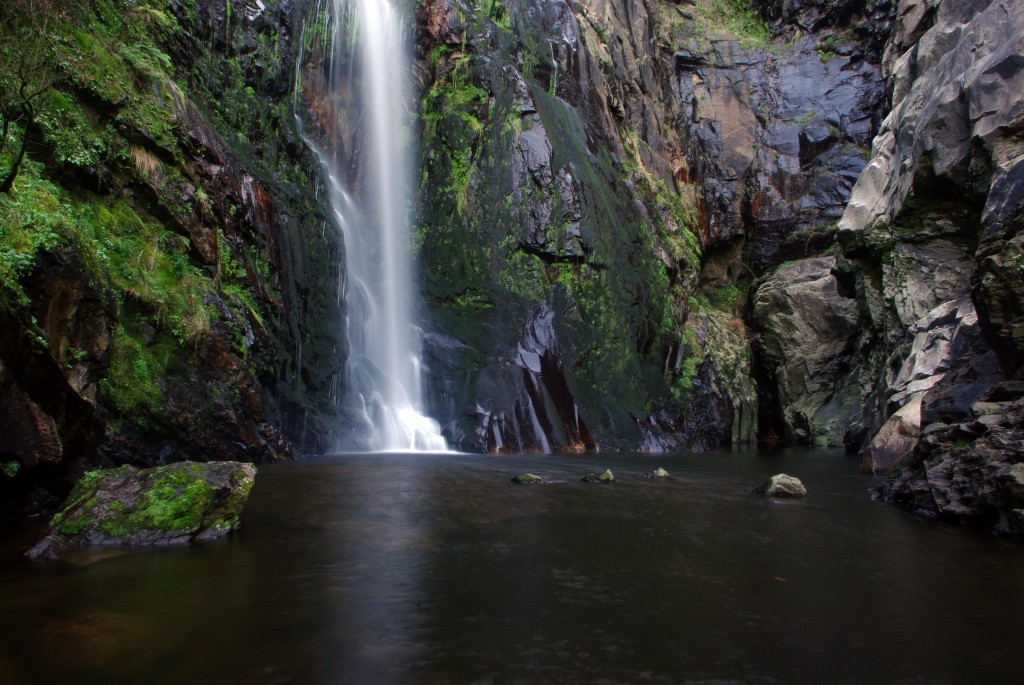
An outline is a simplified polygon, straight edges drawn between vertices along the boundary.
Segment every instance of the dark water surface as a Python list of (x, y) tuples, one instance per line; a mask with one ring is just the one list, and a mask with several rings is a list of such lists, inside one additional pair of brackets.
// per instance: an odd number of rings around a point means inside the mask
[[(835, 451), (791, 451), (767, 455), (751, 451), (657, 457), (619, 454), (519, 457), (392, 455), (341, 456), (261, 469), (240, 533), (225, 543), (39, 566), (15, 558), (20, 539), (7, 538), (0, 566), (0, 683), (136, 683), (211, 684), (252, 683), (1024, 683), (1024, 547), (969, 530), (919, 521), (865, 495), (876, 480), (856, 474), (856, 462)], [(811, 495), (802, 501), (775, 501), (748, 495), (751, 488), (776, 471), (801, 476)], [(575, 480), (610, 466), (620, 480), (614, 485), (585, 485)], [(526, 470), (562, 484), (516, 487), (508, 478)], [(645, 482), (638, 475), (660, 464), (676, 477), (668, 482)]]

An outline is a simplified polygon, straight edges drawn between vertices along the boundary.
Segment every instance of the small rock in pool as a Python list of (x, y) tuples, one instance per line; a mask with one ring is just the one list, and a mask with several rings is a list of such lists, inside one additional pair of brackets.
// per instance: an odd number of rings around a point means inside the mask
[(515, 483), (520, 484), (543, 484), (546, 482), (541, 478), (529, 473), (526, 473), (512, 477), (510, 480)]
[(671, 477), (667, 471), (660, 467), (655, 469), (655, 470), (642, 474), (642, 478), (650, 480), (659, 479), (666, 479)]
[(610, 469), (608, 469), (599, 476), (593, 473), (590, 473), (580, 479), (580, 482), (593, 483), (611, 483), (615, 481), (615, 478)]
[(759, 487), (755, 488), (754, 493), (777, 497), (803, 497), (808, 495), (807, 491), (804, 485), (798, 478), (784, 474), (776, 474)]

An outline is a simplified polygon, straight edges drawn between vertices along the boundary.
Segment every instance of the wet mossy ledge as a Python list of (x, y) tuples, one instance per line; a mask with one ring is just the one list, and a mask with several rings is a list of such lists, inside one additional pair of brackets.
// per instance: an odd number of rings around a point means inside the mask
[(53, 517), (47, 535), (26, 554), (32, 558), (54, 560), (70, 547), (90, 545), (144, 546), (181, 545), (220, 538), (238, 528), (241, 514), (255, 480), (256, 467), (251, 464), (236, 462), (184, 462), (142, 470), (127, 465), (116, 468), (91, 471), (79, 480), (65, 504)]

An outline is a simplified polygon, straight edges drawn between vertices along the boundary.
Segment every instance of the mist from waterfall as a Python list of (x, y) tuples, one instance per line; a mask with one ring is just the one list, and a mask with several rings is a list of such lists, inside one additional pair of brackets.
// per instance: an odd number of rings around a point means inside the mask
[(305, 139), (324, 165), (328, 182), (325, 188), (337, 228), (342, 232), (345, 244), (347, 278), (340, 289), (347, 303), (347, 331), (351, 352), (345, 378), (339, 380), (340, 393), (352, 393), (351, 397), (338, 397), (338, 402), (352, 402), (362, 414), (366, 437), (358, 441), (361, 446), (374, 451), (422, 450), (439, 451), (448, 449), (437, 422), (424, 414), (421, 402), (420, 331), (414, 324), (414, 268), (410, 242), (411, 187), (414, 177), (411, 118), (414, 104), (409, 94), (412, 71), (411, 46), (401, 16), (389, 0), (319, 0), (314, 17), (312, 42), (319, 40), (324, 59), (326, 98), (348, 97), (358, 121), (357, 173), (340, 168), (343, 155), (335, 136), (318, 143), (308, 132), (297, 107), (296, 111)]

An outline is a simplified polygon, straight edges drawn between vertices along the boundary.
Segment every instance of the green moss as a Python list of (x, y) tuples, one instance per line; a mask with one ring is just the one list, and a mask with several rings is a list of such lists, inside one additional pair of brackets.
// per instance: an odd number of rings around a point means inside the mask
[(148, 492), (143, 508), (134, 510), (128, 518), (129, 522), (138, 528), (172, 531), (194, 530), (202, 524), (204, 511), (213, 503), (216, 490), (204, 480), (191, 480), (186, 474), (173, 474), (153, 485)]
[(165, 371), (165, 365), (157, 360), (151, 353), (147, 343), (139, 337), (132, 334), (123, 326), (119, 326), (112, 340), (112, 350), (109, 376), (100, 383), (103, 393), (123, 415), (139, 409), (155, 410), (163, 399), (163, 393), (155, 381)]
[[(104, 534), (113, 538), (121, 538), (142, 531), (188, 532), (209, 527), (222, 528), (235, 524), (252, 486), (251, 480), (222, 501), (218, 501), (218, 490), (203, 477), (204, 467), (193, 462), (155, 469), (144, 484), (145, 491), (134, 503), (129, 505), (117, 500), (100, 500), (96, 494), (97, 481), (101, 478), (117, 478), (134, 474), (135, 470), (130, 467), (89, 472), (76, 485), (64, 509), (50, 522), (53, 528), (64, 535), (77, 535), (95, 526)], [(234, 476), (241, 483), (247, 474), (240, 468)], [(98, 520), (95, 513), (105, 509), (107, 513)], [(207, 513), (215, 517), (212, 521), (203, 520)]]
[(805, 125), (811, 122), (817, 114), (815, 110), (811, 109), (805, 114), (793, 122), (800, 125)]
[(707, 295), (707, 299), (712, 307), (725, 311), (735, 311), (745, 302), (746, 296), (746, 289), (736, 282), (711, 291)]
[[(238, 523), (242, 509), (248, 498), (254, 483), (254, 479), (245, 483), (230, 494), (218, 510), (227, 515), (215, 518), (209, 523), (209, 528), (223, 528), (233, 526)], [(234, 474), (237, 482), (243, 482), (246, 476), (244, 471), (240, 470)]]
[(772, 39), (770, 29), (766, 22), (762, 19), (750, 0), (700, 0), (694, 8), (699, 30), (707, 36), (718, 30), (724, 30), (737, 38), (744, 47), (768, 47)]
[(81, 513), (65, 520), (57, 526), (57, 531), (64, 535), (71, 536), (80, 534), (88, 530), (95, 523), (95, 519), (90, 515), (86, 513)]
[(471, 78), (473, 63), (470, 57), (464, 56), (456, 59), (428, 90), (421, 101), (421, 116), (424, 122), (424, 139), (432, 142), (430, 149), (447, 157), (447, 166), (442, 158), (430, 166), (448, 177), (442, 188), (435, 190), (450, 192), (454, 198), (459, 212), (464, 210), (473, 167), (474, 151), (479, 142), (484, 126), (482, 119), (488, 99), (488, 92), (474, 83)]

